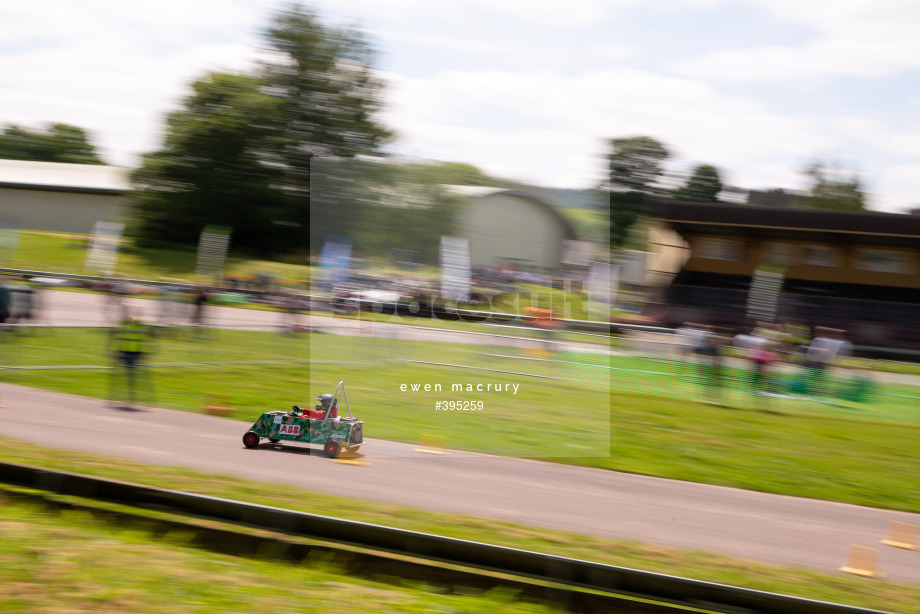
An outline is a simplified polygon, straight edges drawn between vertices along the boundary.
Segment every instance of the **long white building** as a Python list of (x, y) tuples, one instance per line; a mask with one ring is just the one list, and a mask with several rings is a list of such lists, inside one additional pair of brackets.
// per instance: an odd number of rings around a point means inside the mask
[(451, 191), (465, 197), (458, 214), (456, 234), (469, 240), (471, 266), (475, 268), (494, 266), (507, 266), (522, 270), (548, 274), (558, 273), (563, 265), (564, 241), (576, 239), (576, 233), (570, 224), (549, 204), (536, 196), (520, 190), (469, 186), (449, 186)]
[(99, 165), (73, 164), (10, 160), (0, 160), (0, 227), (71, 233), (91, 233), (95, 222), (123, 220), (128, 216), (127, 195), (130, 189), (128, 168)]

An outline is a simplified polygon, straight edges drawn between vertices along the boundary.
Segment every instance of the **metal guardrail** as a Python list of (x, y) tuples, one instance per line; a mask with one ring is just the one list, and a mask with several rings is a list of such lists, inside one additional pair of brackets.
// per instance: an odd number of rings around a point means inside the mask
[[(169, 281), (159, 281), (96, 276), (68, 273), (58, 273), (6, 268), (0, 268), (0, 273), (29, 277), (41, 277), (56, 278), (105, 283), (132, 284), (141, 286), (196, 288), (197, 284), (186, 284)], [(509, 314), (498, 312), (461, 309), (457, 308), (444, 312), (450, 313), (459, 317), (490, 318), (510, 322), (526, 322), (528, 318), (515, 314)], [(566, 326), (574, 331), (580, 330), (611, 333), (612, 329), (611, 324), (600, 321), (562, 320)], [(264, 291), (245, 288), (238, 288), (222, 287), (221, 291), (232, 292), (240, 294), (258, 295)], [(328, 303), (328, 307), (332, 310), (331, 299), (318, 297), (313, 295), (308, 295), (304, 298), (311, 303), (321, 304)], [(353, 300), (353, 304), (372, 309), (376, 306), (382, 306), (378, 301), (363, 300)]]
[[(606, 336), (621, 334), (625, 331), (635, 331), (657, 333), (673, 333), (675, 329), (668, 327), (597, 321), (576, 320), (562, 320), (568, 332), (585, 332), (602, 333)], [(164, 281), (140, 280), (125, 278), (109, 278), (76, 274), (54, 273), (5, 268), (0, 268), (0, 273), (38, 277), (52, 277), (109, 283), (123, 283), (161, 287), (176, 287), (195, 288), (195, 284), (186, 284)], [(912, 357), (920, 357), (920, 350), (898, 349), (882, 346), (856, 345), (853, 350), (859, 353), (889, 353)], [(526, 318), (512, 314), (471, 310), (453, 309), (453, 313), (459, 316), (482, 317), (503, 316), (507, 321), (525, 323)], [(260, 291), (250, 289), (232, 288), (220, 288), (224, 291), (257, 295)], [(311, 302), (325, 302), (309, 294), (306, 299)], [(373, 301), (357, 301), (363, 305), (371, 307), (377, 303)], [(907, 308), (914, 308), (918, 305), (898, 305)], [(729, 290), (733, 292), (743, 292), (739, 290)]]
[(612, 594), (617, 594), (721, 612), (761, 614), (891, 614), (885, 612), (782, 595), (648, 572), (458, 539), (219, 498), (157, 488), (0, 461), (0, 481), (13, 485), (148, 509), (158, 510), (276, 531), (291, 535), (337, 542), (397, 554), (528, 578)]
[[(165, 281), (142, 280), (127, 278), (108, 277), (85, 275), (80, 274), (25, 270), (8, 268), (0, 268), (0, 273), (25, 277), (54, 278), (84, 281), (92, 281), (102, 283), (124, 283), (148, 286), (167, 287), (187, 287), (191, 288), (198, 287), (194, 284), (187, 284)], [(240, 293), (248, 293), (253, 291), (239, 290)]]
[(203, 549), (225, 555), (269, 559), (294, 565), (330, 564), (338, 575), (355, 576), (379, 583), (418, 583), (428, 590), (444, 594), (487, 595), (496, 589), (522, 603), (543, 603), (557, 611), (581, 614), (609, 614), (613, 612), (635, 614), (687, 614), (688, 610), (680, 606), (634, 599), (619, 595), (584, 591), (574, 587), (563, 587), (500, 574), (489, 574), (478, 570), (432, 564), (423, 560), (400, 557), (383, 552), (317, 540), (301, 540), (295, 537), (262, 531), (254, 534), (241, 527), (211, 522), (202, 523), (191, 517), (151, 513), (141, 509), (119, 506), (117, 510), (93, 500), (64, 496), (0, 483), (0, 494), (7, 499), (41, 505), (53, 511), (78, 511), (107, 522), (115, 520), (119, 527), (132, 528), (157, 536), (177, 533), (182, 536), (182, 545)]

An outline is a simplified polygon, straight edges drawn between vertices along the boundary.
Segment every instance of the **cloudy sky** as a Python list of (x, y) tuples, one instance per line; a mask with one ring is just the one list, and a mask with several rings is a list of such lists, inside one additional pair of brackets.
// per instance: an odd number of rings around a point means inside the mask
[[(807, 184), (799, 169), (818, 157), (861, 172), (874, 210), (900, 211), (920, 203), (920, 125), (913, 121), (920, 109), (920, 6), (916, 0), (407, 0), (317, 0), (308, 4), (330, 23), (352, 25), (364, 31), (378, 50), (378, 68), (388, 83), (384, 121), (399, 134), (393, 152), (412, 157), (472, 162), (489, 172), (549, 186), (589, 187), (602, 176), (606, 138), (653, 135), (672, 150), (671, 171), (682, 174), (701, 162), (718, 166), (726, 183), (746, 188), (804, 188)], [(159, 147), (165, 114), (179, 105), (189, 82), (210, 69), (245, 69), (256, 58), (262, 28), (279, 3), (275, 0), (97, 0), (0, 1), (0, 122), (38, 127), (47, 122), (66, 122), (86, 128), (108, 163), (137, 165), (138, 154)]]

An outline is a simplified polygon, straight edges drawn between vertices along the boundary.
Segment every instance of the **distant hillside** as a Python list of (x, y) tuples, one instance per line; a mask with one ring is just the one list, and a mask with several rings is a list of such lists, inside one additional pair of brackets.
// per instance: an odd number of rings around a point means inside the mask
[(585, 190), (541, 187), (539, 186), (527, 186), (526, 189), (534, 193), (555, 206), (562, 208), (593, 209), (597, 209), (603, 207), (606, 203), (604, 193), (591, 190)]

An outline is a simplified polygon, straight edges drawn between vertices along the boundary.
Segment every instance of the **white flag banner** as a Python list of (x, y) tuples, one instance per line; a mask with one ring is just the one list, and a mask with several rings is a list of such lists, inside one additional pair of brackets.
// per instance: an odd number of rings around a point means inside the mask
[(611, 309), (615, 303), (617, 286), (619, 274), (619, 266), (606, 263), (594, 262), (591, 265), (587, 280), (588, 300), (588, 310), (589, 316), (592, 320), (609, 321)]
[(321, 283), (331, 290), (348, 280), (351, 263), (351, 257), (352, 243), (350, 238), (334, 235), (328, 238), (321, 251), (320, 259)]
[(469, 300), (471, 278), (470, 257), (468, 240), (464, 238), (442, 236), (440, 244), (441, 288), (441, 294), (443, 299), (447, 300), (464, 302)]
[(85, 267), (88, 271), (98, 272), (104, 275), (112, 275), (115, 270), (120, 242), (125, 224), (117, 222), (97, 221), (94, 225), (93, 234), (87, 256)]
[(230, 231), (222, 228), (209, 226), (203, 230), (200, 236), (196, 267), (196, 274), (201, 277), (212, 276), (216, 278), (223, 272), (226, 255), (230, 240)]
[(777, 270), (770, 267), (761, 267), (754, 271), (749, 289), (747, 304), (747, 318), (751, 320), (762, 320), (770, 322), (775, 320), (778, 312), (779, 302), (785, 278), (782, 270)]

